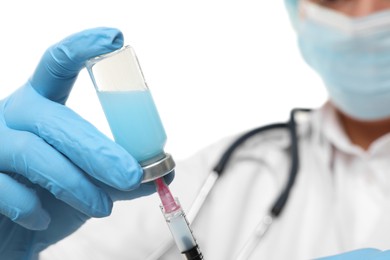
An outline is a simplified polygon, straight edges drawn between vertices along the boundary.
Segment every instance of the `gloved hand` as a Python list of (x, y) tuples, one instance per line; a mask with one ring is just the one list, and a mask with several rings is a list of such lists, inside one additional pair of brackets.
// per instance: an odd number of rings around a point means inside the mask
[(390, 250), (388, 251), (383, 251), (383, 252), (377, 249), (368, 248), (366, 249), (362, 249), (356, 250), (341, 254), (317, 259), (318, 260), (386, 260), (390, 259)]
[(108, 28), (96, 28), (75, 34), (52, 46), (45, 52), (35, 72), (26, 84), (5, 99), (0, 101), (0, 255), (2, 259), (34, 259), (40, 251), (75, 231), (90, 217), (103, 217), (109, 215), (114, 201), (120, 199), (131, 199), (153, 193), (155, 189), (153, 184), (140, 184), (143, 176), (142, 169), (133, 157), (90, 124), (64, 105), (79, 72), (87, 59), (123, 47), (123, 36), (119, 30)]

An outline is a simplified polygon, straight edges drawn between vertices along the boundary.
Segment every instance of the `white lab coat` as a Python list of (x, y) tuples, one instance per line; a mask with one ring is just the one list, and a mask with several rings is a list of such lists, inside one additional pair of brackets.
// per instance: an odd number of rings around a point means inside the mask
[[(251, 259), (306, 259), (339, 253), (363, 247), (390, 248), (390, 159), (390, 136), (385, 136), (378, 140), (367, 153), (350, 144), (338, 126), (331, 106), (327, 105), (312, 114), (307, 119), (300, 122), (298, 127), (300, 158), (300, 170), (289, 200), (280, 218), (276, 220), (264, 239), (252, 254)], [(192, 226), (196, 238), (206, 260), (226, 260), (233, 259), (250, 236), (259, 221), (267, 212), (284, 185), (289, 172), (290, 162), (289, 149), (290, 141), (287, 131), (275, 130), (268, 133), (260, 134), (251, 139), (236, 153), (224, 175), (217, 183)], [(91, 220), (76, 233), (44, 251), (41, 256), (42, 260), (73, 259), (113, 259), (117, 260), (144, 259), (158, 248), (171, 235), (158, 206), (160, 202), (156, 194), (139, 200), (116, 203), (111, 217)], [(186, 212), (203, 182), (221, 154), (235, 137), (224, 140), (198, 153), (194, 157), (182, 162), (178, 162), (175, 179), (171, 185), (172, 191), (180, 200)], [(183, 259), (174, 245), (161, 259)]]

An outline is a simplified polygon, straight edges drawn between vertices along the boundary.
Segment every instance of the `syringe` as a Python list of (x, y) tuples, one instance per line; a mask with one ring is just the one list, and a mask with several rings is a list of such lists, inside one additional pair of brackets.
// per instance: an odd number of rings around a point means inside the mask
[(186, 218), (184, 211), (183, 211), (177, 198), (175, 199), (172, 195), (168, 187), (162, 177), (155, 180), (156, 187), (162, 203), (161, 208), (163, 214), (176, 244), (181, 253), (185, 256), (185, 259), (190, 260), (200, 260), (204, 258), (195, 239), (192, 231)]

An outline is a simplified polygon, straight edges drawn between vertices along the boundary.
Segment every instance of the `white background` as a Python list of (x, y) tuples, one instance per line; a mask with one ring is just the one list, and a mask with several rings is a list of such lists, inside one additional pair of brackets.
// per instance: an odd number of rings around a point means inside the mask
[[(28, 79), (46, 48), (70, 34), (89, 28), (101, 26), (115, 27), (121, 29), (125, 36), (125, 43), (132, 45), (136, 52), (158, 108), (168, 136), (166, 151), (171, 153), (177, 159), (185, 158), (205, 146), (223, 137), (266, 123), (288, 119), (289, 109), (296, 107), (319, 107), (325, 100), (327, 96), (320, 80), (303, 62), (298, 51), (295, 34), (291, 26), (282, 0), (263, 1), (259, 0), (156, 0), (98, 1), (85, 0), (49, 1), (35, 0), (31, 1), (2, 1), (0, 5), (1, 49), (0, 98), (4, 97), (20, 86)], [(109, 136), (111, 135), (87, 72), (83, 69), (67, 104)]]

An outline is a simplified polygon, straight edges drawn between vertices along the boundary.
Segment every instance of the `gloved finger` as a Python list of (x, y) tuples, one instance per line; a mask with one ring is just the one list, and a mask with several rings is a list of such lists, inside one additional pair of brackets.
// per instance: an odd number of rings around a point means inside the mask
[(7, 125), (13, 129), (31, 132), (40, 137), (71, 160), (72, 162), (94, 178), (115, 188), (122, 190), (131, 190), (137, 188), (142, 180), (143, 174), (141, 167), (135, 159), (124, 149), (99, 131), (91, 124), (82, 118), (66, 106), (51, 101), (41, 96), (32, 88), (28, 84), (18, 90), (8, 98), (4, 111), (4, 117)]
[(94, 185), (85, 174), (82, 170), (69, 161), (69, 159), (49, 145), (40, 138), (33, 134), (28, 132), (7, 130), (4, 126), (0, 128), (0, 135), (8, 137), (3, 139), (0, 148), (0, 171), (16, 173), (22, 175), (32, 183), (37, 184), (51, 193), (58, 199), (63, 201), (76, 209), (89, 216), (96, 217), (102, 217), (110, 214), (112, 207), (112, 202), (109, 196), (102, 190)]
[(30, 83), (37, 92), (43, 96), (57, 102), (64, 104), (75, 81), (79, 72), (83, 67), (86, 60), (95, 56), (113, 51), (123, 46), (123, 35), (119, 30), (112, 28), (94, 28), (77, 33), (67, 37), (58, 43), (52, 46), (44, 53), (42, 58), (30, 80)]
[(378, 255), (374, 257), (370, 258), (370, 260), (386, 260), (390, 259), (390, 250), (385, 250), (387, 251), (384, 251), (380, 253), (378, 253)]
[(39, 199), (33, 191), (4, 173), (0, 173), (0, 214), (4, 215), (13, 221), (30, 230), (43, 230), (47, 228), (50, 222), (50, 217), (46, 211), (42, 207)]
[(337, 255), (320, 258), (315, 259), (317, 260), (358, 260), (377, 259), (375, 257), (381, 254), (381, 251), (377, 249), (369, 248), (363, 248), (365, 249), (360, 249), (352, 251)]

